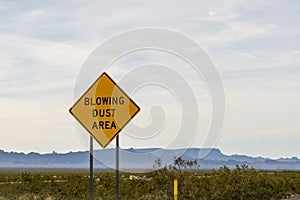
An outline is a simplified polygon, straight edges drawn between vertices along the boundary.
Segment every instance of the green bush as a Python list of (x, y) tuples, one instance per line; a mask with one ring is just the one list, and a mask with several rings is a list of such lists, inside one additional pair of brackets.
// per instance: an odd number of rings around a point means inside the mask
[[(139, 200), (152, 199), (169, 200), (173, 199), (173, 180), (177, 177), (179, 184), (179, 194), (178, 199), (195, 199), (199, 200), (210, 199), (220, 200), (233, 199), (247, 200), (266, 199), (283, 199), (300, 193), (300, 171), (259, 171), (243, 166), (237, 166), (235, 169), (231, 170), (224, 166), (218, 170), (202, 171), (198, 169), (190, 167), (184, 168), (185, 161), (179, 160), (180, 170), (176, 167), (170, 170), (165, 168), (146, 173), (120, 173), (120, 200), (135, 199)], [(43, 200), (47, 198), (63, 200), (66, 199), (89, 199), (89, 182), (88, 171), (84, 172), (39, 172), (30, 173), (26, 172), (20, 173), (0, 173), (0, 200), (9, 199), (32, 199)], [(95, 172), (94, 177), (94, 200), (106, 200), (115, 199), (115, 176), (114, 172)]]

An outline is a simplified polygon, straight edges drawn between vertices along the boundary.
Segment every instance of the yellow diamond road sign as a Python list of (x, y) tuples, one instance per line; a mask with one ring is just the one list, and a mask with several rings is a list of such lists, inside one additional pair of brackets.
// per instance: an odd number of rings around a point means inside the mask
[(116, 83), (104, 72), (96, 81), (79, 99), (70, 109), (70, 112), (82, 125), (96, 140), (101, 146), (105, 148), (119, 133), (130, 120), (138, 113), (140, 109)]

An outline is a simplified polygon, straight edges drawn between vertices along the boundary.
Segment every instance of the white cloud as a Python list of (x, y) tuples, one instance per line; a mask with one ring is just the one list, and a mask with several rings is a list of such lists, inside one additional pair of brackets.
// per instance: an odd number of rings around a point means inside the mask
[[(266, 1), (191, 1), (183, 3), (179, 1), (128, 1), (124, 2), (110, 1), (93, 1), (88, 4), (80, 1), (64, 2), (7, 2), (0, 2), (0, 108), (8, 114), (1, 116), (1, 138), (0, 149), (27, 151), (34, 150), (48, 152), (53, 150), (66, 151), (73, 145), (74, 149), (81, 147), (74, 134), (71, 119), (66, 112), (72, 101), (72, 87), (80, 67), (91, 51), (105, 40), (114, 35), (134, 28), (151, 26), (172, 29), (188, 35), (204, 46), (223, 75), (228, 102), (228, 115), (223, 138), (220, 142), (220, 146), (232, 154), (242, 152), (242, 145), (234, 146), (228, 138), (234, 137), (236, 142), (258, 141), (262, 138), (270, 137), (269, 143), (278, 144), (279, 132), (285, 130), (288, 137), (300, 132), (295, 123), (300, 118), (297, 104), (299, 97), (296, 91), (299, 91), (299, 32), (299, 6), (293, 1), (280, 2)], [(261, 142), (254, 149), (248, 148), (246, 153), (255, 155), (259, 151), (267, 155), (268, 150)], [(293, 155), (297, 153), (283, 145), (282, 155)], [(110, 71), (120, 77), (122, 73), (120, 66)], [(158, 58), (170, 65), (174, 64), (161, 54)], [(270, 156), (280, 156), (280, 152), (269, 152)], [(18, 127), (13, 119), (18, 116), (20, 121)], [(21, 133), (25, 133), (16, 139), (12, 137)], [(39, 130), (43, 130), (44, 134), (40, 135)], [(48, 145), (49, 141), (56, 145)], [(27, 144), (21, 144), (25, 140)], [(196, 143), (201, 144), (199, 139)]]

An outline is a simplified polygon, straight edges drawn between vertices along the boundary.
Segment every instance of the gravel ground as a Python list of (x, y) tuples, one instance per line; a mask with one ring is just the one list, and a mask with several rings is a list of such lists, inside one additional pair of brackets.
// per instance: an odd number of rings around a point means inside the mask
[(300, 194), (296, 194), (296, 195), (291, 196), (291, 198), (285, 199), (282, 200), (300, 200)]

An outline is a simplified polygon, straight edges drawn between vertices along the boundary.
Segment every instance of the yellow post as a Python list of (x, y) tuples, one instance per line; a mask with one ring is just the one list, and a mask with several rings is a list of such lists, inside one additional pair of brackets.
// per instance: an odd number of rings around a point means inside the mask
[(178, 200), (178, 180), (176, 179), (174, 179), (174, 200)]

